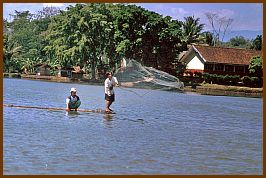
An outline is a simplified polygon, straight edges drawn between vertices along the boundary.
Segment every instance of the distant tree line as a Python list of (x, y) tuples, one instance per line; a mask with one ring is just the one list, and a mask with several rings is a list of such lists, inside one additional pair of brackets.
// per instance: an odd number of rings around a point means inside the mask
[(74, 6), (70, 6), (64, 11), (58, 9), (54, 7), (47, 7), (35, 14), (32, 14), (28, 11), (16, 12), (10, 16), (14, 19), (10, 22), (4, 19), (3, 51), (4, 67), (4, 72), (25, 72), (32, 73), (36, 72), (36, 66), (41, 63), (47, 64), (53, 68), (79, 66), (95, 80), (97, 71), (110, 70), (115, 70), (120, 64), (122, 58), (134, 59), (144, 65), (166, 70), (167, 66), (178, 61), (178, 55), (183, 51), (188, 49), (188, 45), (195, 44), (204, 44), (225, 46), (232, 47), (240, 47), (261, 50), (262, 46), (262, 36), (260, 35), (255, 39), (250, 41), (242, 37), (238, 37), (232, 38), (229, 42), (224, 43), (216, 39), (214, 33), (208, 32), (203, 32), (204, 24), (200, 24), (200, 19), (193, 16), (185, 17), (183, 21), (175, 20), (168, 16), (164, 17), (159, 14), (134, 5), (103, 3), (89, 3), (85, 4), (77, 4)]

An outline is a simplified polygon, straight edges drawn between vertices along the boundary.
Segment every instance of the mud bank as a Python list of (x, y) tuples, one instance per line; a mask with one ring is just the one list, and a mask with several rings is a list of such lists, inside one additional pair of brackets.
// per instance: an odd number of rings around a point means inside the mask
[(221, 85), (211, 84), (203, 84), (205, 85), (195, 86), (187, 86), (184, 88), (184, 92), (187, 93), (191, 93), (191, 92), (204, 95), (208, 95), (225, 96), (231, 96), (250, 97), (254, 97), (259, 98), (263, 97), (263, 88), (252, 88), (248, 87), (230, 86)]

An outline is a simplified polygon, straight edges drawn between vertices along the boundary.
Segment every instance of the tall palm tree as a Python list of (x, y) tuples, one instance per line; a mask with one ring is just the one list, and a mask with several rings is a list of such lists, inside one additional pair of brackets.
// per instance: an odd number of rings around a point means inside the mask
[(196, 18), (193, 16), (189, 16), (184, 18), (185, 20), (186, 21), (182, 22), (182, 42), (189, 45), (190, 44), (198, 43), (199, 42), (203, 41), (204, 37), (201, 34), (202, 29), (203, 31), (204, 25), (199, 23), (200, 19), (198, 18), (194, 19)]

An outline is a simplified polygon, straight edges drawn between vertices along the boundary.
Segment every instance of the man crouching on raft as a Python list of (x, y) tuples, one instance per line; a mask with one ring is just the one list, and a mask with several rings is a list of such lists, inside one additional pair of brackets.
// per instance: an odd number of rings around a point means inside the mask
[(106, 79), (104, 84), (105, 86), (105, 94), (106, 106), (106, 110), (105, 108), (106, 113), (112, 113), (113, 111), (114, 110), (110, 109), (111, 104), (115, 101), (115, 96), (113, 87), (118, 86), (118, 82), (116, 78), (117, 77), (113, 77), (111, 72), (107, 72), (106, 75), (107, 78)]
[(77, 92), (76, 88), (71, 88), (70, 92), (71, 94), (66, 100), (66, 110), (69, 111), (73, 110), (77, 111), (77, 109), (81, 104), (81, 102), (79, 98), (76, 94)]

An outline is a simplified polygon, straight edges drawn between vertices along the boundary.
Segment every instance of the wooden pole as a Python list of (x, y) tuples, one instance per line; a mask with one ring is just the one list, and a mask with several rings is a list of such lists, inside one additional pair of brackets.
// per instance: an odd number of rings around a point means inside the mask
[[(51, 108), (47, 107), (31, 106), (23, 106), (17, 105), (7, 104), (3, 104), (3, 106), (8, 107), (20, 108), (31, 109), (37, 109), (52, 110), (67, 110), (64, 108)], [(77, 109), (77, 111), (82, 112), (86, 112), (101, 113), (105, 113), (105, 110), (99, 109), (94, 110), (82, 109)]]

